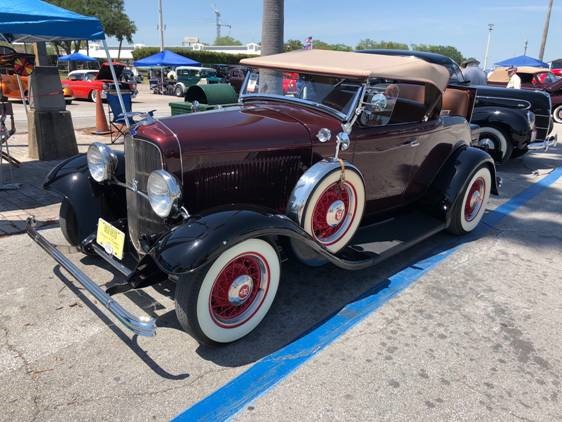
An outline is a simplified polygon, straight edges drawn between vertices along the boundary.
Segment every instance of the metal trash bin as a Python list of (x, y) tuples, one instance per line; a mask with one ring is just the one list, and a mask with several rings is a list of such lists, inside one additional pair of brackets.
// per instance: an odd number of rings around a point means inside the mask
[(188, 88), (185, 97), (185, 102), (192, 102), (197, 101), (202, 105), (206, 104), (211, 105), (220, 105), (236, 103), (238, 100), (238, 95), (230, 84), (218, 83), (216, 84), (195, 85)]

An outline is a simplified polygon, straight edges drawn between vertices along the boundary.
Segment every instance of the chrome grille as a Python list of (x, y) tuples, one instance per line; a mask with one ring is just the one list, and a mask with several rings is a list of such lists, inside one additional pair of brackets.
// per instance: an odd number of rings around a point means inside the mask
[[(154, 170), (163, 168), (163, 164), (161, 152), (157, 146), (149, 142), (127, 136), (125, 142), (126, 179), (127, 185), (132, 186), (136, 185), (138, 190), (147, 193), (147, 182), (149, 174)], [(132, 242), (137, 251), (142, 253), (139, 240), (142, 234), (153, 234), (163, 231), (164, 225), (161, 219), (153, 212), (148, 200), (132, 190), (127, 189), (126, 193), (127, 205), (127, 215), (129, 234)]]

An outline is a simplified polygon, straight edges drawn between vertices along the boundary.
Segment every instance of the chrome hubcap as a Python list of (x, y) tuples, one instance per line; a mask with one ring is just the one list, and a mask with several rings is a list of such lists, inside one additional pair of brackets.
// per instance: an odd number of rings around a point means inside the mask
[(231, 304), (239, 306), (245, 302), (251, 295), (253, 288), (253, 279), (248, 275), (239, 275), (232, 283), (228, 291), (228, 299)]
[(345, 215), (345, 203), (341, 200), (337, 200), (332, 203), (328, 209), (326, 217), (326, 221), (328, 225), (332, 227), (336, 227), (343, 219)]

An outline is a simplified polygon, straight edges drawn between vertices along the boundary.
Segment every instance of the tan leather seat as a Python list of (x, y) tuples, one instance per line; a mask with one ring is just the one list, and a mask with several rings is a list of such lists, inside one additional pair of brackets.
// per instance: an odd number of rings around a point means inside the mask
[(470, 102), (470, 97), (469, 92), (465, 90), (452, 88), (448, 87), (445, 91), (442, 98), (442, 111), (446, 114), (468, 118), (470, 112), (469, 108)]

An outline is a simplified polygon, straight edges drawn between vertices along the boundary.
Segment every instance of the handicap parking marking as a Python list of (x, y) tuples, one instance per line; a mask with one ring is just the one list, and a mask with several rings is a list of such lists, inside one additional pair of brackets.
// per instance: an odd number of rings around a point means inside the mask
[(469, 236), (459, 244), (420, 261), (404, 269), (387, 279), (383, 286), (379, 285), (371, 289), (305, 334), (286, 346), (254, 363), (251, 367), (205, 398), (176, 416), (173, 420), (177, 422), (198, 421), (220, 421), (229, 419), (257, 399), (265, 394), (302, 365), (328, 346), (395, 296), (413, 284), (425, 274), (454, 253), (465, 243), (485, 233), (522, 206), (547, 189), (562, 176), (562, 167), (558, 167), (549, 174), (485, 215), (483, 223), (473, 236)]

